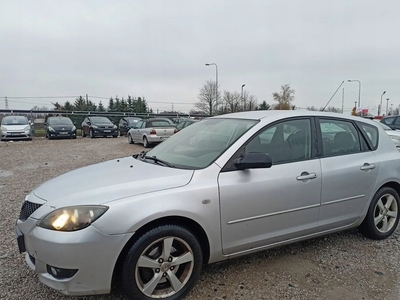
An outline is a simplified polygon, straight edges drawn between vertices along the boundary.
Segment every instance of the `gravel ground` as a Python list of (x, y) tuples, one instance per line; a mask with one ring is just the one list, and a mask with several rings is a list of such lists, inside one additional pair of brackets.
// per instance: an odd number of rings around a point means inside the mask
[[(399, 228), (393, 237), (383, 241), (372, 241), (364, 238), (356, 230), (352, 230), (247, 256), (229, 261), (205, 267), (200, 280), (195, 288), (186, 299), (235, 299), (245, 300), (270, 299), (400, 299), (400, 233)], [(63, 295), (44, 286), (24, 262), (24, 256), (18, 253), (14, 231), (14, 224), (18, 216), (24, 196), (40, 183), (65, 172), (87, 165), (140, 152), (143, 148), (138, 145), (128, 145), (126, 138), (110, 139), (85, 139), (49, 141), (37, 138), (30, 142), (0, 142), (0, 293), (0, 299), (74, 299)], [(125, 299), (120, 291), (113, 291), (111, 295), (79, 298), (75, 299)]]

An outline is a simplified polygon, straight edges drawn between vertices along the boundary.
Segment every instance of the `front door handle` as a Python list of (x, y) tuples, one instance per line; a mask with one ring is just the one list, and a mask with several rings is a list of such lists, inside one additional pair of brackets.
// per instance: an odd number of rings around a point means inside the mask
[(301, 175), (296, 177), (297, 180), (301, 181), (313, 179), (317, 178), (317, 177), (316, 173), (314, 173), (302, 172)]
[(376, 165), (375, 167), (375, 164), (364, 163), (364, 164), (360, 169), (364, 171), (366, 171), (370, 170), (375, 169)]

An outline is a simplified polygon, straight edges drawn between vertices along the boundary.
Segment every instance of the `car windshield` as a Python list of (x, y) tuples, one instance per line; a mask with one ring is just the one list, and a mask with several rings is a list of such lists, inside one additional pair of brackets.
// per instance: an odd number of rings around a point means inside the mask
[(2, 119), (1, 125), (28, 125), (28, 120), (26, 117), (22, 116), (7, 116)]
[(108, 118), (104, 117), (91, 117), (90, 120), (92, 123), (97, 124), (112, 124), (112, 123)]
[(65, 117), (53, 117), (48, 119), (48, 124), (51, 125), (73, 125), (72, 121), (69, 118)]
[(139, 120), (142, 120), (140, 119), (128, 118), (127, 120), (130, 125), (136, 124)]
[(394, 129), (392, 129), (388, 126), (382, 123), (378, 122), (379, 125), (386, 131), (391, 131)]
[(184, 130), (174, 135), (147, 153), (146, 156), (154, 156), (178, 168), (193, 169), (201, 169), (207, 167), (212, 163), (246, 132), (258, 122), (259, 120), (211, 118), (194, 124), (188, 127)]

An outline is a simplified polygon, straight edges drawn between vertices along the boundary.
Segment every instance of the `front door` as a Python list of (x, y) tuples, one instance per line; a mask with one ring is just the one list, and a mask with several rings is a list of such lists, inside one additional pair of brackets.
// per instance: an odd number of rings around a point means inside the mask
[(219, 176), (222, 237), (223, 254), (231, 254), (281, 242), (311, 233), (317, 226), (320, 205), (321, 183), (321, 172), (320, 162), (316, 155), (314, 127), (312, 118), (303, 118), (283, 121), (267, 127), (252, 138), (250, 142), (243, 146), (239, 151), (248, 152), (264, 152), (270, 154), (273, 162), (272, 167), (267, 169), (233, 170), (229, 165), (230, 161), (223, 169)]

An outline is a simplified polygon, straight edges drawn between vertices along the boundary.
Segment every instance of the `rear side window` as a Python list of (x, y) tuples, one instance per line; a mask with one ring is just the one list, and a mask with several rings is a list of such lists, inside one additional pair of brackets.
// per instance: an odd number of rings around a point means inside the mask
[(378, 145), (379, 136), (379, 132), (377, 128), (375, 126), (368, 124), (362, 123), (358, 123), (364, 132), (367, 138), (370, 142), (373, 148), (373, 150), (376, 150)]
[(352, 122), (340, 120), (330, 119), (319, 119), (320, 125), (321, 133), (323, 144), (323, 156), (330, 156), (345, 155), (360, 152), (364, 150), (365, 146), (361, 147), (358, 132), (356, 128)]

